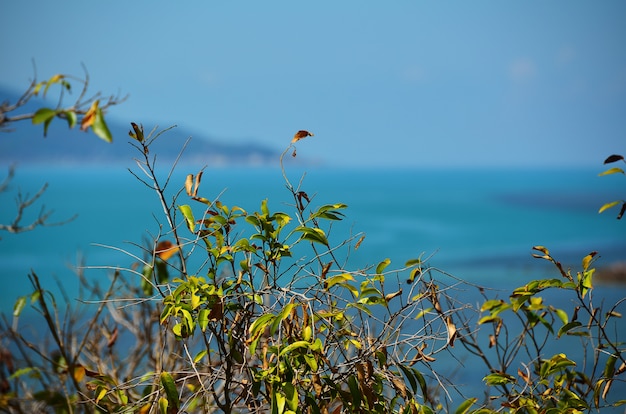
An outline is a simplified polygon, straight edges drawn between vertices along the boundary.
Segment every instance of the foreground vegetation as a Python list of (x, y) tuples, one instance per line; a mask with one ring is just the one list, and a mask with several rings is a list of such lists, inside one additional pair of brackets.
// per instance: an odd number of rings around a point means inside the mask
[[(78, 303), (63, 303), (43, 285), (35, 269), (29, 276), (34, 292), (17, 300), (12, 317), (2, 318), (0, 364), (0, 410), (7, 412), (107, 412), (174, 413), (178, 412), (365, 413), (483, 413), (506, 412), (543, 413), (584, 412), (619, 406), (626, 368), (624, 348), (617, 325), (622, 302), (605, 306), (594, 301), (593, 290), (595, 251), (582, 258), (580, 269), (565, 269), (545, 246), (534, 246), (535, 258), (553, 263), (554, 278), (535, 280), (513, 290), (508, 297), (491, 297), (484, 288), (465, 282), (429, 265), (426, 257), (409, 258), (399, 266), (382, 257), (366, 268), (351, 269), (349, 255), (366, 241), (363, 235), (338, 235), (332, 224), (344, 218), (348, 207), (340, 202), (318, 205), (303, 177), (293, 184), (282, 158), (296, 155), (295, 145), (312, 134), (300, 130), (279, 159), (289, 199), (287, 211), (273, 211), (271, 200), (260, 200), (257, 212), (228, 205), (202, 191), (203, 171), (189, 171), (185, 182), (173, 182), (174, 165), (161, 177), (151, 145), (168, 131), (146, 133), (141, 125), (132, 123), (129, 135), (137, 153), (136, 166), (130, 171), (139, 184), (151, 188), (161, 209), (160, 232), (128, 254), (128, 267), (107, 267), (111, 279), (106, 287), (77, 273), (83, 293)], [(482, 368), (482, 386), (466, 389), (456, 384), (448, 361), (454, 360)], [(571, 298), (571, 309), (558, 308), (552, 305), (550, 292)], [(20, 320), (25, 308), (36, 309), (37, 319)], [(463, 298), (478, 297), (479, 309)], [(604, 205), (603, 210), (619, 205), (615, 202)]]

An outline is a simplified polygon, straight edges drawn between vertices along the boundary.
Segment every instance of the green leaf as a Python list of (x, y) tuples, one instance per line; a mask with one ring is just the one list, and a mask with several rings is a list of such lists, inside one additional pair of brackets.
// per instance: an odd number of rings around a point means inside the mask
[(300, 341), (296, 341), (281, 349), (279, 356), (282, 356), (294, 350), (294, 349), (303, 348), (307, 348), (310, 346), (310, 342), (302, 340)]
[(463, 414), (467, 413), (469, 409), (477, 400), (477, 398), (470, 398), (466, 400), (461, 404), (460, 404), (458, 408), (456, 409), (455, 414)]
[(312, 372), (317, 372), (318, 368), (318, 364), (316, 359), (313, 355), (307, 354), (303, 354), (304, 359), (307, 364), (311, 369)]
[(417, 393), (417, 388), (418, 384), (416, 379), (411, 369), (406, 367), (403, 365), (399, 365), (399, 367), (403, 373), (408, 382), (411, 387), (413, 394)]
[(57, 115), (57, 111), (49, 108), (40, 108), (40, 109), (36, 111), (32, 119), (32, 123), (36, 125), (47, 121), (52, 119)]
[(167, 398), (161, 397), (158, 402), (160, 413), (166, 414), (167, 412), (168, 414), (168, 400), (166, 399)]
[(204, 358), (207, 354), (207, 353), (206, 349), (197, 353), (195, 357), (193, 358), (193, 362), (196, 363), (197, 363)]
[(26, 367), (17, 370), (10, 375), (8, 379), (11, 380), (22, 376), (27, 375), (31, 378), (39, 378), (41, 375), (39, 369), (40, 368), (32, 367)]
[(593, 288), (592, 280), (593, 278), (593, 274), (595, 273), (595, 269), (591, 269), (587, 271), (585, 271), (579, 275), (580, 280), (579, 281), (579, 288), (583, 299), (586, 296), (587, 292)]
[(75, 111), (69, 110), (68, 111), (64, 111), (63, 114), (68, 123), (68, 126), (71, 130), (76, 125), (77, 121), (77, 115)]
[(293, 231), (301, 232), (302, 234), (301, 238), (305, 240), (322, 244), (328, 246), (329, 244), (326, 236), (323, 230), (318, 228), (312, 228), (308, 227), (300, 226)]
[(342, 220), (344, 214), (336, 210), (343, 209), (348, 206), (344, 204), (330, 204), (322, 206), (314, 213), (312, 215), (313, 218), (318, 218), (332, 220)]
[(258, 343), (259, 338), (263, 332), (266, 327), (272, 322), (276, 315), (270, 314), (263, 314), (252, 323), (249, 329), (250, 341), (250, 347), (249, 349), (251, 354), (254, 354)]
[(296, 305), (297, 304), (292, 303), (288, 303), (288, 304), (284, 306), (282, 310), (277, 314), (270, 328), (270, 332), (272, 336), (277, 330), (281, 322), (289, 316), (292, 310)]
[(559, 318), (563, 323), (563, 324), (567, 324), (569, 321), (569, 317), (567, 313), (561, 309), (554, 309), (555, 312)]
[(14, 305), (13, 310), (13, 316), (16, 317), (20, 316), (21, 313), (27, 303), (27, 298), (26, 296), (22, 296), (17, 299), (17, 300)]
[(613, 354), (611, 355), (610, 355), (605, 366), (604, 371), (604, 377), (609, 378), (613, 378), (613, 377), (615, 373), (615, 365), (618, 359), (618, 355)]
[(352, 406), (357, 409), (360, 407), (361, 403), (361, 391), (360, 391), (356, 377), (352, 374), (348, 379), (348, 384), (352, 398)]
[(351, 274), (347, 273), (342, 273), (344, 274), (337, 275), (329, 278), (325, 281), (325, 285), (326, 289), (330, 289), (333, 286), (337, 284), (342, 284), (346, 282), (347, 281), (354, 281), (354, 277)]
[(208, 309), (202, 309), (198, 314), (197, 320), (199, 325), (202, 332), (205, 332), (209, 321), (208, 316), (210, 312)]
[(515, 378), (510, 375), (503, 373), (493, 373), (484, 377), (483, 380), (487, 385), (492, 386), (503, 385), (515, 382)]
[(188, 205), (181, 205), (180, 204), (179, 209), (183, 215), (186, 221), (188, 229), (193, 233), (195, 232), (195, 220), (191, 207)]
[(105, 121), (103, 116), (102, 109), (98, 107), (95, 113), (94, 121), (91, 127), (94, 133), (99, 137), (105, 141), (109, 143), (113, 141), (111, 133)]
[(168, 403), (177, 409), (180, 407), (180, 403), (178, 395), (178, 391), (177, 391), (175, 382), (173, 378), (169, 373), (164, 371), (160, 374), (161, 383), (163, 386), (167, 397)]
[(382, 274), (382, 273), (387, 266), (391, 263), (391, 259), (387, 258), (386, 259), (379, 263), (376, 268), (376, 274)]
[(298, 408), (298, 394), (293, 384), (289, 382), (284, 382), (281, 386), (285, 394), (287, 405), (291, 410), (296, 411)]

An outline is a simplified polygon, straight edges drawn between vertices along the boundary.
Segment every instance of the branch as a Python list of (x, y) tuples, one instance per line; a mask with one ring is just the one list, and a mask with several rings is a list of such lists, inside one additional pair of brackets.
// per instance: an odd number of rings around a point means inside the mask
[[(33, 230), (39, 226), (53, 226), (65, 224), (75, 219), (77, 214), (68, 219), (60, 222), (56, 222), (52, 223), (48, 222), (49, 217), (53, 214), (54, 210), (47, 210), (42, 206), (37, 218), (29, 224), (23, 225), (21, 223), (26, 209), (33, 205), (43, 194), (46, 190), (49, 184), (45, 183), (36, 194), (31, 197), (28, 194), (24, 196), (19, 191), (16, 200), (17, 211), (16, 216), (10, 224), (4, 224), (0, 223), (0, 230), (15, 234)], [(0, 184), (0, 193), (5, 191), (14, 176), (14, 167), (10, 166), (7, 178)]]

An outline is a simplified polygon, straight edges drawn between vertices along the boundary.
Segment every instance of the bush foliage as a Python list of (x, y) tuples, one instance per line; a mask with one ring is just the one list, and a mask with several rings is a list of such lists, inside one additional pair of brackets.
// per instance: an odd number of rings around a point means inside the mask
[[(269, 200), (261, 200), (258, 211), (249, 212), (202, 193), (203, 171), (190, 172), (183, 184), (172, 180), (174, 166), (162, 177), (149, 147), (167, 131), (145, 133), (142, 126), (133, 123), (130, 135), (138, 155), (133, 174), (140, 184), (150, 187), (163, 210), (158, 234), (129, 254), (128, 268), (108, 267), (111, 282), (105, 287), (77, 272), (83, 295), (78, 303), (62, 303), (43, 286), (35, 270), (30, 275), (33, 293), (17, 300), (12, 319), (3, 317), (0, 359), (0, 410), (7, 412), (104, 412), (175, 413), (179, 412), (358, 413), (480, 413), (513, 412), (543, 413), (584, 412), (625, 404), (611, 390), (618, 389), (626, 370), (625, 351), (615, 324), (621, 303), (605, 308), (595, 303), (593, 289), (595, 251), (584, 257), (579, 271), (564, 268), (544, 246), (534, 246), (535, 257), (554, 264), (555, 278), (530, 281), (503, 298), (489, 296), (487, 291), (430, 266), (426, 257), (411, 258), (396, 268), (384, 257), (368, 268), (351, 269), (349, 255), (364, 242), (364, 235), (337, 235), (333, 224), (345, 218), (347, 206), (341, 203), (317, 205), (303, 179), (292, 185), (282, 160), (297, 141), (313, 134), (300, 130), (280, 160), (289, 200), (288, 211), (274, 211)], [(455, 383), (449, 360), (482, 366), (482, 386), (466, 389)], [(572, 309), (556, 308), (545, 298), (549, 290), (572, 298)], [(37, 310), (37, 320), (19, 320), (25, 307)], [(480, 308), (461, 298), (478, 297)]]

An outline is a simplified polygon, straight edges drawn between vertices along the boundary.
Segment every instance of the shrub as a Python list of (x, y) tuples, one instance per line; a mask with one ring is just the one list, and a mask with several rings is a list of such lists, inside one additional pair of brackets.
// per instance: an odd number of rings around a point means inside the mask
[[(138, 153), (136, 179), (153, 190), (163, 210), (161, 230), (136, 252), (126, 252), (133, 263), (126, 268), (110, 268), (111, 282), (106, 289), (78, 274), (84, 293), (81, 303), (67, 304), (65, 309), (42, 287), (36, 272), (30, 275), (34, 293), (17, 301), (13, 321), (3, 319), (2, 390), (0, 408), (13, 413), (53, 409), (57, 412), (182, 412), (363, 413), (498, 412), (576, 412), (624, 403), (609, 399), (612, 387), (626, 369), (621, 343), (609, 327), (619, 315), (617, 305), (605, 313), (592, 301), (593, 253), (585, 257), (578, 274), (562, 268), (545, 247), (535, 246), (536, 256), (554, 263), (560, 278), (533, 281), (513, 291), (507, 299), (489, 298), (481, 287), (473, 286), (430, 266), (426, 257), (413, 258), (394, 270), (387, 258), (368, 268), (350, 269), (348, 256), (364, 242), (364, 235), (336, 237), (333, 224), (343, 219), (347, 206), (341, 203), (316, 205), (302, 178), (296, 186), (289, 179), (282, 160), (297, 140), (308, 137), (299, 131), (280, 159), (291, 212), (273, 211), (268, 200), (261, 201), (259, 211), (249, 212), (203, 195), (201, 189), (204, 170), (188, 175), (184, 184), (171, 181), (174, 165), (165, 178), (158, 176), (150, 146), (162, 133), (145, 134), (142, 126), (133, 123), (130, 135)], [(485, 396), (468, 396), (438, 369), (439, 358), (475, 358), (484, 365)], [(17, 322), (23, 308), (31, 303), (47, 326), (46, 342), (32, 335)], [(577, 357), (561, 352), (547, 354), (552, 338), (580, 337), (580, 352), (590, 357), (579, 367)], [(549, 289), (572, 292), (576, 304), (572, 313), (551, 306), (538, 294)], [(475, 292), (484, 304), (479, 310), (459, 298), (459, 292)]]

